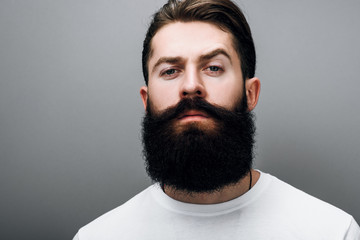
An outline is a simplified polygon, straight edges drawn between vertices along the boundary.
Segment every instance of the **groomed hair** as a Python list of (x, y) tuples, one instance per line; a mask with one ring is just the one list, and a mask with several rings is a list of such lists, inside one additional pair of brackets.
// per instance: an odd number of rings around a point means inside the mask
[(254, 77), (255, 73), (256, 59), (255, 49), (250, 28), (242, 11), (230, 0), (169, 0), (159, 11), (155, 13), (152, 20), (143, 43), (142, 60), (143, 75), (147, 86), (148, 82), (148, 62), (152, 53), (151, 42), (155, 34), (165, 25), (176, 22), (183, 22), (200, 21), (214, 24), (224, 31), (228, 32), (232, 34), (234, 47), (237, 52), (240, 59), (242, 72), (244, 79)]

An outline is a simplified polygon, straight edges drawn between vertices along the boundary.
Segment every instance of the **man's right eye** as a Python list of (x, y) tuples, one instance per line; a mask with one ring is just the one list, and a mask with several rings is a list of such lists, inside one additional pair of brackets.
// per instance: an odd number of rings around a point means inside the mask
[(161, 74), (164, 75), (171, 75), (176, 73), (176, 70), (174, 69), (169, 69), (165, 71)]
[(178, 76), (179, 70), (178, 70), (175, 68), (170, 68), (165, 70), (161, 72), (160, 71), (160, 76), (165, 79), (168, 80), (170, 80), (176, 78)]

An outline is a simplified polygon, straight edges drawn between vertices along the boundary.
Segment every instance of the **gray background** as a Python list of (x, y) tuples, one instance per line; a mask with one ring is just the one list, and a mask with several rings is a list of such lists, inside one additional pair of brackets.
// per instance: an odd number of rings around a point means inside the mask
[[(76, 0), (51, 1), (31, 0), (1, 0), (0, 5), (0, 230), (0, 239), (71, 239), (78, 228), (105, 212), (119, 205), (151, 183), (144, 170), (141, 152), (140, 125), (143, 109), (138, 92), (143, 82), (141, 71), (141, 53), (142, 41), (151, 15), (165, 1)], [(238, 4), (243, 8), (252, 28), (258, 55), (257, 76), (263, 81), (260, 101), (256, 110), (258, 131), (255, 166), (319, 198), (327, 201), (347, 211), (360, 221), (359, 199), (360, 167), (359, 127), (360, 117), (359, 103), (360, 76), (360, 2), (356, 0), (310, 0), (300, 1), (278, 0), (243, 0)]]

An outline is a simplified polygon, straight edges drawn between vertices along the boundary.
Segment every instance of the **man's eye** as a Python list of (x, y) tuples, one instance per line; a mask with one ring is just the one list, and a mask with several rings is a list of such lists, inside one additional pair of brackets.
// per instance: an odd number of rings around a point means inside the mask
[(164, 70), (163, 75), (172, 75), (176, 73), (176, 70), (174, 69), (169, 69), (165, 71)]
[(161, 72), (160, 71), (160, 76), (165, 79), (170, 80), (175, 78), (179, 75), (180, 71), (179, 70), (175, 68), (170, 68), (172, 69), (167, 69)]
[(221, 68), (217, 66), (210, 66), (209, 69), (211, 71), (216, 72), (221, 70)]
[(220, 76), (224, 71), (225, 70), (221, 67), (217, 66), (213, 65), (215, 66), (209, 66), (204, 70), (206, 74), (208, 74), (210, 76), (215, 76), (213, 77)]

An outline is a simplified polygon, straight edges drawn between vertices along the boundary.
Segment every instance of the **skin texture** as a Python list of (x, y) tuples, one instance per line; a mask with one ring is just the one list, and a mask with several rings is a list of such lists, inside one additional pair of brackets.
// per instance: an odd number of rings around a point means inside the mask
[[(177, 22), (166, 25), (158, 31), (152, 40), (152, 53), (149, 59), (149, 85), (141, 87), (140, 93), (145, 109), (150, 98), (152, 110), (156, 112), (161, 112), (178, 103), (181, 99), (195, 96), (203, 98), (210, 103), (233, 110), (236, 103), (245, 93), (249, 111), (253, 110), (257, 103), (260, 91), (260, 81), (256, 77), (245, 80), (245, 92), (240, 60), (233, 46), (232, 35), (209, 23), (195, 21), (197, 22)], [(189, 195), (174, 191), (165, 185), (165, 192), (172, 198), (185, 202), (206, 204), (224, 202), (239, 196), (246, 192), (249, 186), (249, 177), (247, 176), (236, 184), (225, 188), (218, 192), (207, 194), (197, 194)], [(194, 122), (211, 128), (213, 122), (211, 118), (198, 111), (189, 110), (176, 121), (179, 126)], [(252, 170), (253, 184), (255, 184), (259, 176), (258, 172)]]

